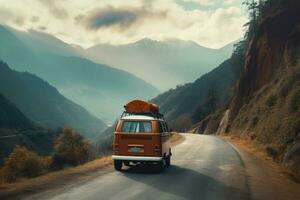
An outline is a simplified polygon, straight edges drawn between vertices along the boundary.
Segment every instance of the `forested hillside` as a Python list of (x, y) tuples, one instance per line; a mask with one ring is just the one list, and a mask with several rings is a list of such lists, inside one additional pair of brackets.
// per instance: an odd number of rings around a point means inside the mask
[(19, 130), (26, 129), (30, 129), (34, 127), (33, 123), (17, 108), (16, 108), (14, 104), (13, 104), (8, 100), (1, 94), (0, 95), (0, 129), (12, 129)]
[(2, 164), (6, 156), (9, 155), (16, 145), (23, 145), (37, 152), (42, 154), (46, 154), (51, 152), (53, 148), (53, 141), (57, 134), (56, 131), (52, 131), (41, 128), (36, 125), (29, 119), (12, 103), (1, 94), (0, 95), (0, 164)]
[(226, 104), (232, 94), (232, 89), (239, 75), (239, 69), (234, 68), (233, 65), (234, 59), (228, 59), (215, 69), (199, 78), (194, 82), (179, 86), (175, 89), (170, 90), (156, 97), (152, 101), (160, 106), (161, 112), (164, 113), (166, 118), (174, 129), (178, 131), (183, 131), (191, 128), (192, 125), (202, 120), (212, 112), (216, 110), (217, 108)]

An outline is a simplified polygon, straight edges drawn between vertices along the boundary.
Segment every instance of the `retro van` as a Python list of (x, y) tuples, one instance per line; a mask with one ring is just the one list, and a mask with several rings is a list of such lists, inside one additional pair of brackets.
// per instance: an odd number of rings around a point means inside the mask
[(116, 170), (120, 171), (123, 165), (128, 166), (135, 164), (156, 164), (161, 170), (166, 166), (170, 166), (171, 160), (170, 131), (166, 122), (162, 114), (159, 113), (159, 108), (157, 105), (135, 99), (124, 106), (125, 109), (115, 128), (113, 147), (113, 154), (112, 158), (114, 162), (114, 166)]

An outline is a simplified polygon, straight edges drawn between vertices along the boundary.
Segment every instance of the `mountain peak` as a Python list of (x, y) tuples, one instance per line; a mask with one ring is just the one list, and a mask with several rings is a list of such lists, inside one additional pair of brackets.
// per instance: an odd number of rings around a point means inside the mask
[(132, 44), (132, 45), (139, 46), (151, 46), (160, 44), (162, 42), (148, 38), (144, 38), (142, 39), (137, 41)]

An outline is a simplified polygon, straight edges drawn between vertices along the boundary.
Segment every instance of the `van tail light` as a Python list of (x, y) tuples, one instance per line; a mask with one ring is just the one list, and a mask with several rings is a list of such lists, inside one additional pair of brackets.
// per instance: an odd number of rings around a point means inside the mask
[(154, 148), (154, 152), (159, 152), (160, 150), (159, 146), (157, 145), (155, 145)]

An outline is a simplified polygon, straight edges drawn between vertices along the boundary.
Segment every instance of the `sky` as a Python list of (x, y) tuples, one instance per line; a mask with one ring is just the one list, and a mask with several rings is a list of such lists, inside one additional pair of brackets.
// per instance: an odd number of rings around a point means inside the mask
[(8, 0), (0, 0), (0, 24), (8, 25), (19, 30), (34, 30), (48, 33), (70, 44), (79, 45), (85, 48), (102, 43), (107, 43), (117, 45), (131, 43), (139, 40), (145, 38), (161, 41), (168, 39), (173, 39), (190, 40), (196, 42), (201, 45), (211, 48), (220, 48), (229, 43), (237, 40), (243, 37), (245, 30), (243, 26), (247, 21), (247, 14), (242, 4), (242, 0)]

